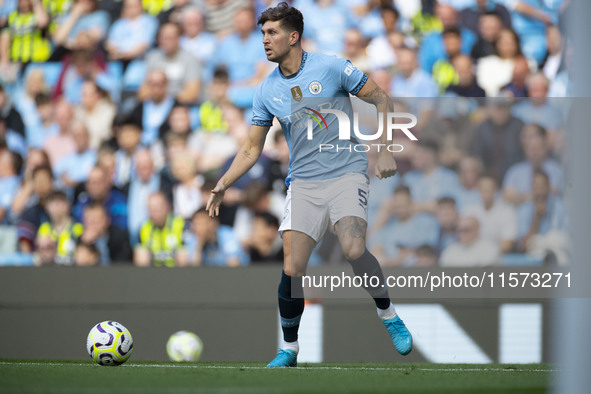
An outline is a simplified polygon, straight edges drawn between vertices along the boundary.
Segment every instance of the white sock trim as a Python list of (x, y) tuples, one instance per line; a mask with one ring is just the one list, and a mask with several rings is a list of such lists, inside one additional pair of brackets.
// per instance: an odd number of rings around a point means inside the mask
[(297, 354), (299, 351), (299, 346), (298, 341), (292, 342), (287, 342), (284, 340), (282, 340), (281, 343), (280, 348), (284, 350), (291, 350), (296, 352)]
[(377, 312), (379, 317), (383, 320), (387, 320), (396, 317), (397, 314), (394, 306), (391, 302), (390, 305), (387, 309), (383, 309), (377, 308)]

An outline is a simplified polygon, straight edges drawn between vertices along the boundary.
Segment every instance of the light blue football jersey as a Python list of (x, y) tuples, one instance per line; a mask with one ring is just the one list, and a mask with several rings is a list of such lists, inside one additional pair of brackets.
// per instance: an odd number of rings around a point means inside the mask
[[(295, 74), (285, 77), (278, 67), (259, 85), (253, 101), (252, 125), (271, 126), (274, 116), (279, 120), (289, 148), (290, 156), (289, 171), (285, 182), (288, 187), (292, 179), (313, 180), (322, 180), (335, 178), (348, 173), (361, 173), (367, 176), (367, 155), (363, 152), (356, 152), (353, 148), (358, 142), (353, 138), (346, 140), (339, 140), (339, 123), (336, 115), (328, 113), (319, 114), (320, 108), (336, 109), (346, 113), (349, 117), (351, 128), (353, 127), (353, 110), (348, 93), (356, 95), (364, 86), (369, 77), (357, 69), (346, 59), (315, 53), (309, 53), (304, 51), (300, 68)], [(308, 140), (308, 124), (313, 126), (313, 138)], [(319, 150), (320, 145), (327, 146), (333, 145), (335, 149)], [(349, 135), (354, 136), (351, 129)]]

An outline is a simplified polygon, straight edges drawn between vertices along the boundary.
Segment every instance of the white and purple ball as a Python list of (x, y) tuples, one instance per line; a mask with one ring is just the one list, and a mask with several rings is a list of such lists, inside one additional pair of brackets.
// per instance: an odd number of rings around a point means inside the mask
[(127, 361), (131, 355), (133, 348), (133, 339), (129, 331), (120, 323), (113, 321), (104, 321), (93, 326), (88, 335), (86, 345), (88, 353), (92, 359), (100, 365), (109, 366), (115, 366), (120, 365)]
[(203, 344), (200, 338), (194, 333), (186, 331), (179, 331), (170, 336), (166, 347), (167, 353), (170, 359), (177, 362), (184, 361), (196, 361), (199, 359), (203, 349)]

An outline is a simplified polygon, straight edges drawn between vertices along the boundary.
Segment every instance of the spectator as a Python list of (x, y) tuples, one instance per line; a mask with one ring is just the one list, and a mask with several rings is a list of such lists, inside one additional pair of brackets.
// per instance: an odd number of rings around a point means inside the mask
[(129, 237), (126, 231), (112, 224), (106, 211), (104, 205), (97, 202), (86, 204), (83, 211), (83, 219), (84, 231), (80, 237), (80, 241), (88, 245), (92, 245), (96, 247), (100, 254), (100, 265), (108, 265), (114, 263), (130, 263), (132, 258), (132, 253), (129, 241)]
[(25, 126), (22, 119), (21, 115), (17, 109), (15, 108), (14, 104), (6, 93), (2, 84), (0, 84), (0, 120), (3, 120), (6, 129), (11, 130), (21, 136), (25, 136)]
[(418, 67), (416, 52), (413, 49), (405, 48), (399, 50), (397, 64), (398, 74), (394, 77), (390, 91), (393, 96), (400, 97), (437, 97), (437, 87), (430, 74), (426, 72)]
[[(126, 195), (127, 190), (126, 188), (127, 184), (124, 184), (121, 188), (115, 185), (114, 186), (115, 177), (117, 166), (117, 161), (115, 156), (115, 152), (109, 145), (105, 145), (98, 151), (97, 155), (96, 166), (100, 167), (104, 171), (107, 178), (112, 185), (114, 190), (116, 190)], [(79, 189), (77, 195), (84, 190)]]
[(71, 131), (75, 147), (75, 152), (61, 159), (54, 168), (54, 173), (59, 185), (73, 190), (80, 183), (86, 181), (89, 173), (97, 159), (97, 155), (96, 150), (90, 148), (89, 143), (90, 137), (85, 125), (79, 121), (73, 123)]
[(139, 125), (143, 130), (141, 139), (143, 144), (147, 146), (155, 142), (157, 138), (162, 136), (167, 126), (166, 121), (174, 104), (174, 97), (168, 93), (168, 81), (165, 73), (160, 70), (150, 70), (146, 78), (145, 87), (146, 99), (137, 105), (130, 115), (130, 120)]
[(73, 209), (73, 215), (76, 220), (80, 221), (82, 218), (83, 211), (86, 206), (91, 203), (97, 203), (102, 205), (107, 213), (111, 224), (125, 231), (127, 224), (127, 204), (125, 196), (120, 192), (112, 188), (112, 182), (108, 175), (102, 167), (94, 167), (88, 173), (88, 177), (86, 183), (86, 191), (80, 194)]
[[(10, 150), (19, 153), (22, 157), (26, 157), (27, 153), (27, 149), (25, 139), (19, 134), (11, 129), (7, 128), (7, 120), (0, 112), (0, 141), (2, 145), (6, 147)], [(0, 92), (0, 101), (2, 98)]]
[(482, 238), (493, 242), (498, 245), (501, 253), (509, 253), (513, 251), (517, 237), (517, 219), (515, 211), (512, 207), (504, 203), (501, 198), (497, 198), (498, 191), (498, 182), (494, 176), (484, 175), (477, 181), (482, 203), (478, 204), (471, 204), (461, 211), (464, 216), (471, 216), (477, 218), (480, 224), (480, 233)]
[(520, 134), (523, 127), (523, 122), (511, 115), (511, 105), (507, 100), (501, 99), (490, 100), (487, 110), (489, 116), (476, 128), (474, 147), (474, 155), (482, 160), (484, 166), (490, 172), (496, 176), (499, 183), (504, 177), (506, 172), (510, 167), (523, 159), (523, 153), (520, 141)]
[(484, 89), (488, 97), (496, 97), (502, 87), (508, 84), (511, 80), (513, 71), (514, 61), (518, 58), (523, 56), (521, 51), (519, 39), (518, 35), (512, 30), (506, 28), (501, 31), (495, 44), (495, 54), (479, 59), (476, 72), (478, 84)]
[(562, 167), (557, 161), (551, 158), (549, 154), (548, 133), (543, 127), (533, 124), (525, 125), (522, 131), (522, 142), (526, 160), (513, 165), (506, 173), (503, 184), (503, 196), (505, 200), (517, 206), (526, 201), (532, 199), (532, 179), (535, 172), (541, 170), (547, 174), (550, 180), (551, 189), (553, 193), (559, 194), (563, 192), (564, 184), (564, 175)]
[(53, 184), (53, 174), (50, 167), (46, 166), (39, 166), (33, 170), (32, 177), (32, 188), (35, 203), (23, 210), (17, 221), (17, 228), (19, 249), (23, 253), (32, 253), (36, 235), (41, 224), (49, 220), (45, 208), (46, 199), (52, 190)]
[(514, 65), (512, 75), (512, 79), (510, 83), (504, 86), (501, 90), (502, 96), (509, 97), (521, 98), (529, 96), (526, 82), (527, 78), (530, 74), (530, 69), (528, 61), (522, 56), (518, 57), (514, 60)]
[[(201, 68), (199, 64), (195, 62), (193, 56), (180, 47), (179, 42), (181, 35), (181, 31), (179, 26), (171, 23), (166, 23), (160, 27), (158, 34), (158, 47), (150, 51), (146, 57), (146, 62), (148, 70), (160, 70), (165, 73), (168, 81), (168, 95), (174, 97), (178, 102), (190, 104), (198, 102), (200, 94), (201, 84)], [(145, 84), (140, 89), (138, 95), (142, 100), (148, 96), (147, 86)]]
[(438, 84), (440, 92), (444, 92), (448, 86), (459, 83), (458, 75), (451, 63), (453, 59), (461, 54), (461, 39), (462, 41), (460, 30), (456, 27), (451, 27), (445, 29), (442, 33), (443, 42), (444, 44), (444, 56), (440, 57), (433, 65), (432, 70), (432, 74), (434, 81)]
[(175, 215), (189, 221), (194, 212), (202, 206), (204, 202), (201, 199), (201, 195), (200, 188), (203, 183), (203, 177), (196, 173), (196, 169), (195, 162), (188, 151), (183, 151), (171, 158), (171, 164), (172, 174), (179, 182), (173, 186), (173, 210)]
[(207, 31), (215, 34), (219, 37), (223, 37), (229, 34), (233, 31), (234, 21), (235, 14), (241, 9), (249, 4), (246, 0), (207, 0), (205, 3), (205, 23)]
[(509, 6), (511, 14), (513, 27), (521, 39), (521, 47), (525, 55), (529, 58), (535, 59), (536, 63), (540, 65), (546, 54), (546, 26), (557, 22), (557, 18), (554, 17), (544, 3), (537, 0), (505, 0)]
[(528, 76), (526, 83), (529, 100), (524, 100), (517, 104), (513, 108), (513, 114), (525, 123), (536, 123), (547, 129), (550, 133), (550, 143), (553, 148), (559, 143), (556, 140), (561, 129), (564, 124), (562, 113), (547, 97), (549, 88), (549, 80), (540, 72)]
[(460, 187), (459, 180), (457, 176), (454, 172), (439, 165), (437, 158), (439, 149), (436, 143), (429, 141), (425, 141), (415, 148), (411, 161), (413, 166), (413, 170), (406, 173), (402, 179), (403, 183), (409, 187), (414, 205), (414, 209), (418, 212), (426, 212), (433, 213), (435, 212), (437, 200), (442, 197), (455, 197)]
[(230, 103), (227, 93), (230, 86), (228, 72), (225, 66), (219, 66), (214, 70), (213, 79), (208, 90), (208, 99), (199, 107), (199, 118), (201, 126), (201, 131), (208, 133), (227, 133), (228, 129), (228, 125), (223, 118), (222, 107)]
[(4, 69), (6, 64), (10, 62), (17, 63), (42, 62), (46, 61), (50, 57), (52, 49), (51, 44), (44, 32), (50, 21), (49, 16), (45, 10), (41, 1), (37, 0), (18, 0), (17, 9), (10, 14), (6, 23), (2, 28), (0, 38), (0, 68)]
[(111, 128), (116, 113), (116, 109), (108, 96), (108, 93), (100, 87), (95, 82), (89, 81), (85, 81), (82, 87), (82, 94), (81, 105), (75, 109), (75, 117), (84, 123), (90, 135), (90, 147), (94, 149), (98, 149), (101, 143), (109, 139), (112, 135)]
[(91, 50), (96, 49), (99, 43), (103, 41), (106, 36), (110, 22), (110, 18), (107, 12), (98, 9), (97, 0), (76, 0), (70, 9), (69, 13), (63, 18), (53, 36), (53, 40), (55, 45), (64, 47), (70, 50), (82, 49)]
[(39, 115), (36, 107), (35, 98), (39, 93), (47, 93), (48, 89), (43, 72), (38, 68), (31, 67), (24, 83), (24, 88), (17, 89), (17, 90), (13, 96), (13, 100), (16, 111), (20, 114), (21, 122), (25, 121), (24, 126), (26, 139), (28, 144), (36, 142), (27, 134), (27, 129), (35, 127), (40, 123)]
[(55, 121), (59, 131), (45, 140), (43, 145), (43, 149), (49, 157), (51, 164), (55, 165), (63, 158), (75, 152), (76, 150), (76, 145), (71, 134), (71, 126), (74, 115), (72, 107), (64, 100), (59, 100), (55, 105)]
[(479, 17), (478, 24), (478, 38), (471, 51), (471, 57), (477, 61), (481, 58), (493, 55), (495, 54), (495, 43), (499, 37), (501, 31), (503, 27), (503, 24), (498, 14), (494, 12), (487, 12)]
[(475, 33), (482, 35), (481, 25), (482, 19), (485, 15), (496, 15), (504, 28), (512, 28), (511, 16), (507, 8), (498, 1), (482, 0), (476, 0), (473, 5), (466, 8), (460, 11), (460, 16), (461, 24)]
[(453, 66), (455, 74), (458, 76), (457, 83), (449, 85), (446, 89), (447, 94), (456, 95), (462, 97), (485, 97), (485, 91), (477, 84), (475, 77), (472, 64), (472, 60), (467, 55), (456, 55), (451, 62)]
[[(183, 14), (185, 10), (191, 8), (195, 7), (195, 0), (172, 0), (172, 6), (166, 10), (160, 12), (157, 16), (159, 25), (169, 22), (180, 24), (183, 20)], [(161, 1), (157, 0), (155, 1)]]
[(459, 161), (459, 178), (461, 186), (457, 194), (459, 210), (463, 210), (467, 206), (475, 204), (479, 205), (482, 201), (479, 191), (478, 182), (483, 170), (482, 164), (477, 157), (465, 156)]
[(204, 31), (204, 18), (202, 13), (198, 8), (192, 7), (186, 7), (181, 14), (181, 19), (183, 34), (180, 40), (180, 47), (195, 57), (204, 69), (206, 67), (216, 51), (216, 37), (212, 34)]
[[(415, 249), (424, 244), (436, 246), (438, 225), (431, 215), (417, 213), (412, 207), (413, 202), (408, 187), (401, 185), (396, 188), (392, 197), (388, 204), (383, 206), (389, 212), (382, 211), (386, 218), (385, 226), (371, 239), (372, 251), (383, 265), (409, 265), (413, 262)], [(392, 214), (396, 220), (389, 221)]]
[(255, 16), (253, 10), (249, 8), (237, 11), (235, 17), (235, 32), (222, 40), (219, 45), (212, 60), (212, 65), (216, 67), (222, 65), (226, 66), (229, 74), (231, 86), (229, 97), (234, 104), (242, 108), (251, 107), (255, 91), (258, 85), (267, 76), (267, 62), (264, 50), (261, 44), (260, 32), (255, 29)]
[(133, 157), (140, 145), (141, 131), (137, 124), (129, 122), (122, 124), (117, 135), (117, 140), (119, 148), (115, 153), (115, 162), (114, 185), (121, 190), (127, 190), (130, 182), (135, 176), (135, 169), (133, 161)]
[(147, 13), (153, 16), (157, 16), (162, 13), (167, 11), (172, 5), (173, 1), (169, 0), (164, 1), (162, 0), (142, 0), (143, 7)]
[(241, 265), (247, 265), (249, 262), (249, 258), (242, 248), (238, 239), (231, 227), (220, 224), (218, 217), (210, 218), (208, 213), (204, 207), (196, 211), (191, 220), (191, 233), (187, 237), (186, 243), (189, 257), (190, 264), (198, 266), (202, 265), (209, 266), (224, 266), (235, 267)]
[(543, 258), (549, 253), (553, 253), (560, 264), (567, 263), (569, 246), (568, 237), (566, 233), (567, 227), (567, 214), (565, 205), (561, 198), (551, 193), (550, 183), (548, 175), (542, 171), (536, 171), (533, 176), (532, 183), (532, 199), (521, 205), (518, 211), (518, 233), (520, 250), (539, 258)]
[(4, 223), (9, 223), (11, 218), (10, 211), (13, 200), (18, 191), (20, 184), (20, 174), (23, 163), (22, 159), (18, 153), (0, 149), (0, 228)]
[(141, 226), (148, 218), (148, 214), (147, 201), (149, 196), (160, 188), (160, 178), (154, 170), (154, 163), (148, 150), (138, 150), (134, 156), (134, 164), (136, 176), (132, 179), (129, 187), (128, 202), (128, 227), (132, 246), (136, 245), (139, 239), (139, 233)]
[[(476, 35), (469, 30), (460, 26), (457, 13), (453, 8), (448, 5), (442, 4), (436, 4), (435, 9), (435, 13), (437, 17), (441, 22), (442, 27), (442, 31), (452, 28), (459, 29), (461, 46), (460, 51), (465, 54), (469, 54), (472, 47), (476, 41)], [(423, 38), (419, 52), (419, 61), (422, 69), (428, 73), (433, 72), (433, 67), (438, 60), (446, 58), (445, 47), (443, 36), (441, 32), (432, 32)]]
[(101, 257), (100, 252), (96, 246), (92, 244), (88, 244), (84, 242), (79, 242), (76, 246), (74, 254), (74, 264), (77, 266), (95, 266), (99, 265)]
[(49, 194), (46, 201), (46, 210), (50, 221), (41, 224), (37, 233), (37, 244), (44, 244), (41, 238), (50, 238), (52, 242), (56, 244), (57, 250), (54, 260), (56, 264), (65, 265), (72, 265), (74, 261), (74, 254), (76, 243), (80, 237), (83, 231), (83, 227), (81, 223), (76, 223), (70, 215), (71, 207), (66, 195), (64, 192), (56, 190)]
[(51, 168), (48, 156), (44, 151), (36, 149), (30, 149), (22, 173), (22, 182), (20, 182), (19, 188), (13, 199), (11, 207), (11, 212), (12, 220), (20, 216), (25, 209), (37, 203), (37, 196), (34, 195), (33, 178), (33, 172), (38, 167), (43, 166)]
[(397, 62), (397, 58), (393, 43), (393, 39), (397, 32), (397, 26), (400, 15), (397, 9), (390, 4), (381, 6), (381, 16), (384, 29), (383, 34), (377, 36), (372, 39), (367, 47), (367, 55), (371, 70), (377, 70), (394, 66)]
[(279, 224), (278, 218), (268, 212), (256, 213), (252, 221), (252, 232), (248, 241), (247, 252), (249, 255), (250, 263), (255, 264), (282, 263), (284, 258), (281, 243), (276, 242), (279, 238), (278, 234)]
[(540, 68), (548, 80), (553, 80), (561, 71), (565, 70), (565, 59), (564, 42), (559, 27), (552, 25), (547, 27), (546, 33), (547, 37), (547, 52), (546, 56), (540, 65)]
[(164, 266), (168, 267), (181, 266), (187, 265), (187, 255), (183, 241), (183, 236), (184, 220), (180, 217), (174, 216), (171, 212), (170, 205), (165, 195), (161, 192), (154, 192), (148, 199), (148, 219), (142, 226), (140, 232), (140, 243), (136, 248), (134, 254), (134, 263), (138, 266), (147, 266), (151, 265), (160, 267)]
[(435, 216), (439, 225), (439, 231), (435, 250), (439, 256), (445, 248), (451, 244), (457, 241), (457, 229), (459, 218), (456, 202), (452, 197), (443, 197), (437, 200), (437, 206)]
[(26, 130), (27, 144), (28, 147), (37, 148), (42, 148), (46, 140), (59, 132), (59, 125), (55, 121), (54, 105), (53, 104), (50, 96), (45, 93), (40, 93), (36, 95), (35, 100), (36, 111), (40, 121), (34, 125), (28, 126)]
[(359, 30), (353, 28), (347, 30), (344, 36), (344, 50), (341, 57), (350, 60), (353, 65), (365, 73), (369, 73), (370, 69), (370, 64), (366, 49), (367, 49), (367, 40), (361, 33)]
[(499, 261), (499, 250), (497, 245), (492, 241), (481, 238), (479, 232), (479, 223), (477, 219), (473, 217), (465, 217), (460, 219), (457, 231), (458, 241), (446, 247), (441, 256), (440, 265), (444, 267), (476, 267), (492, 265)]
[(57, 255), (57, 243), (49, 237), (36, 238), (36, 247), (33, 259), (35, 266), (54, 265), (56, 264), (55, 260)]
[(118, 60), (123, 61), (125, 67), (131, 61), (140, 57), (153, 45), (158, 25), (157, 21), (153, 16), (143, 13), (142, 4), (142, 0), (123, 0), (123, 7), (120, 18), (115, 21), (110, 28), (105, 46), (110, 60)]

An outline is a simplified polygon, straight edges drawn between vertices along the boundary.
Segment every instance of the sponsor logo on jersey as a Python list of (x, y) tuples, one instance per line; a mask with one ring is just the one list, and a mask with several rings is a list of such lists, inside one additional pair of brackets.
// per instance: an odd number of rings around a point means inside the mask
[(310, 83), (308, 88), (311, 94), (312, 93), (314, 95), (320, 94), (323, 88), (320, 82), (318, 81), (314, 81)]

